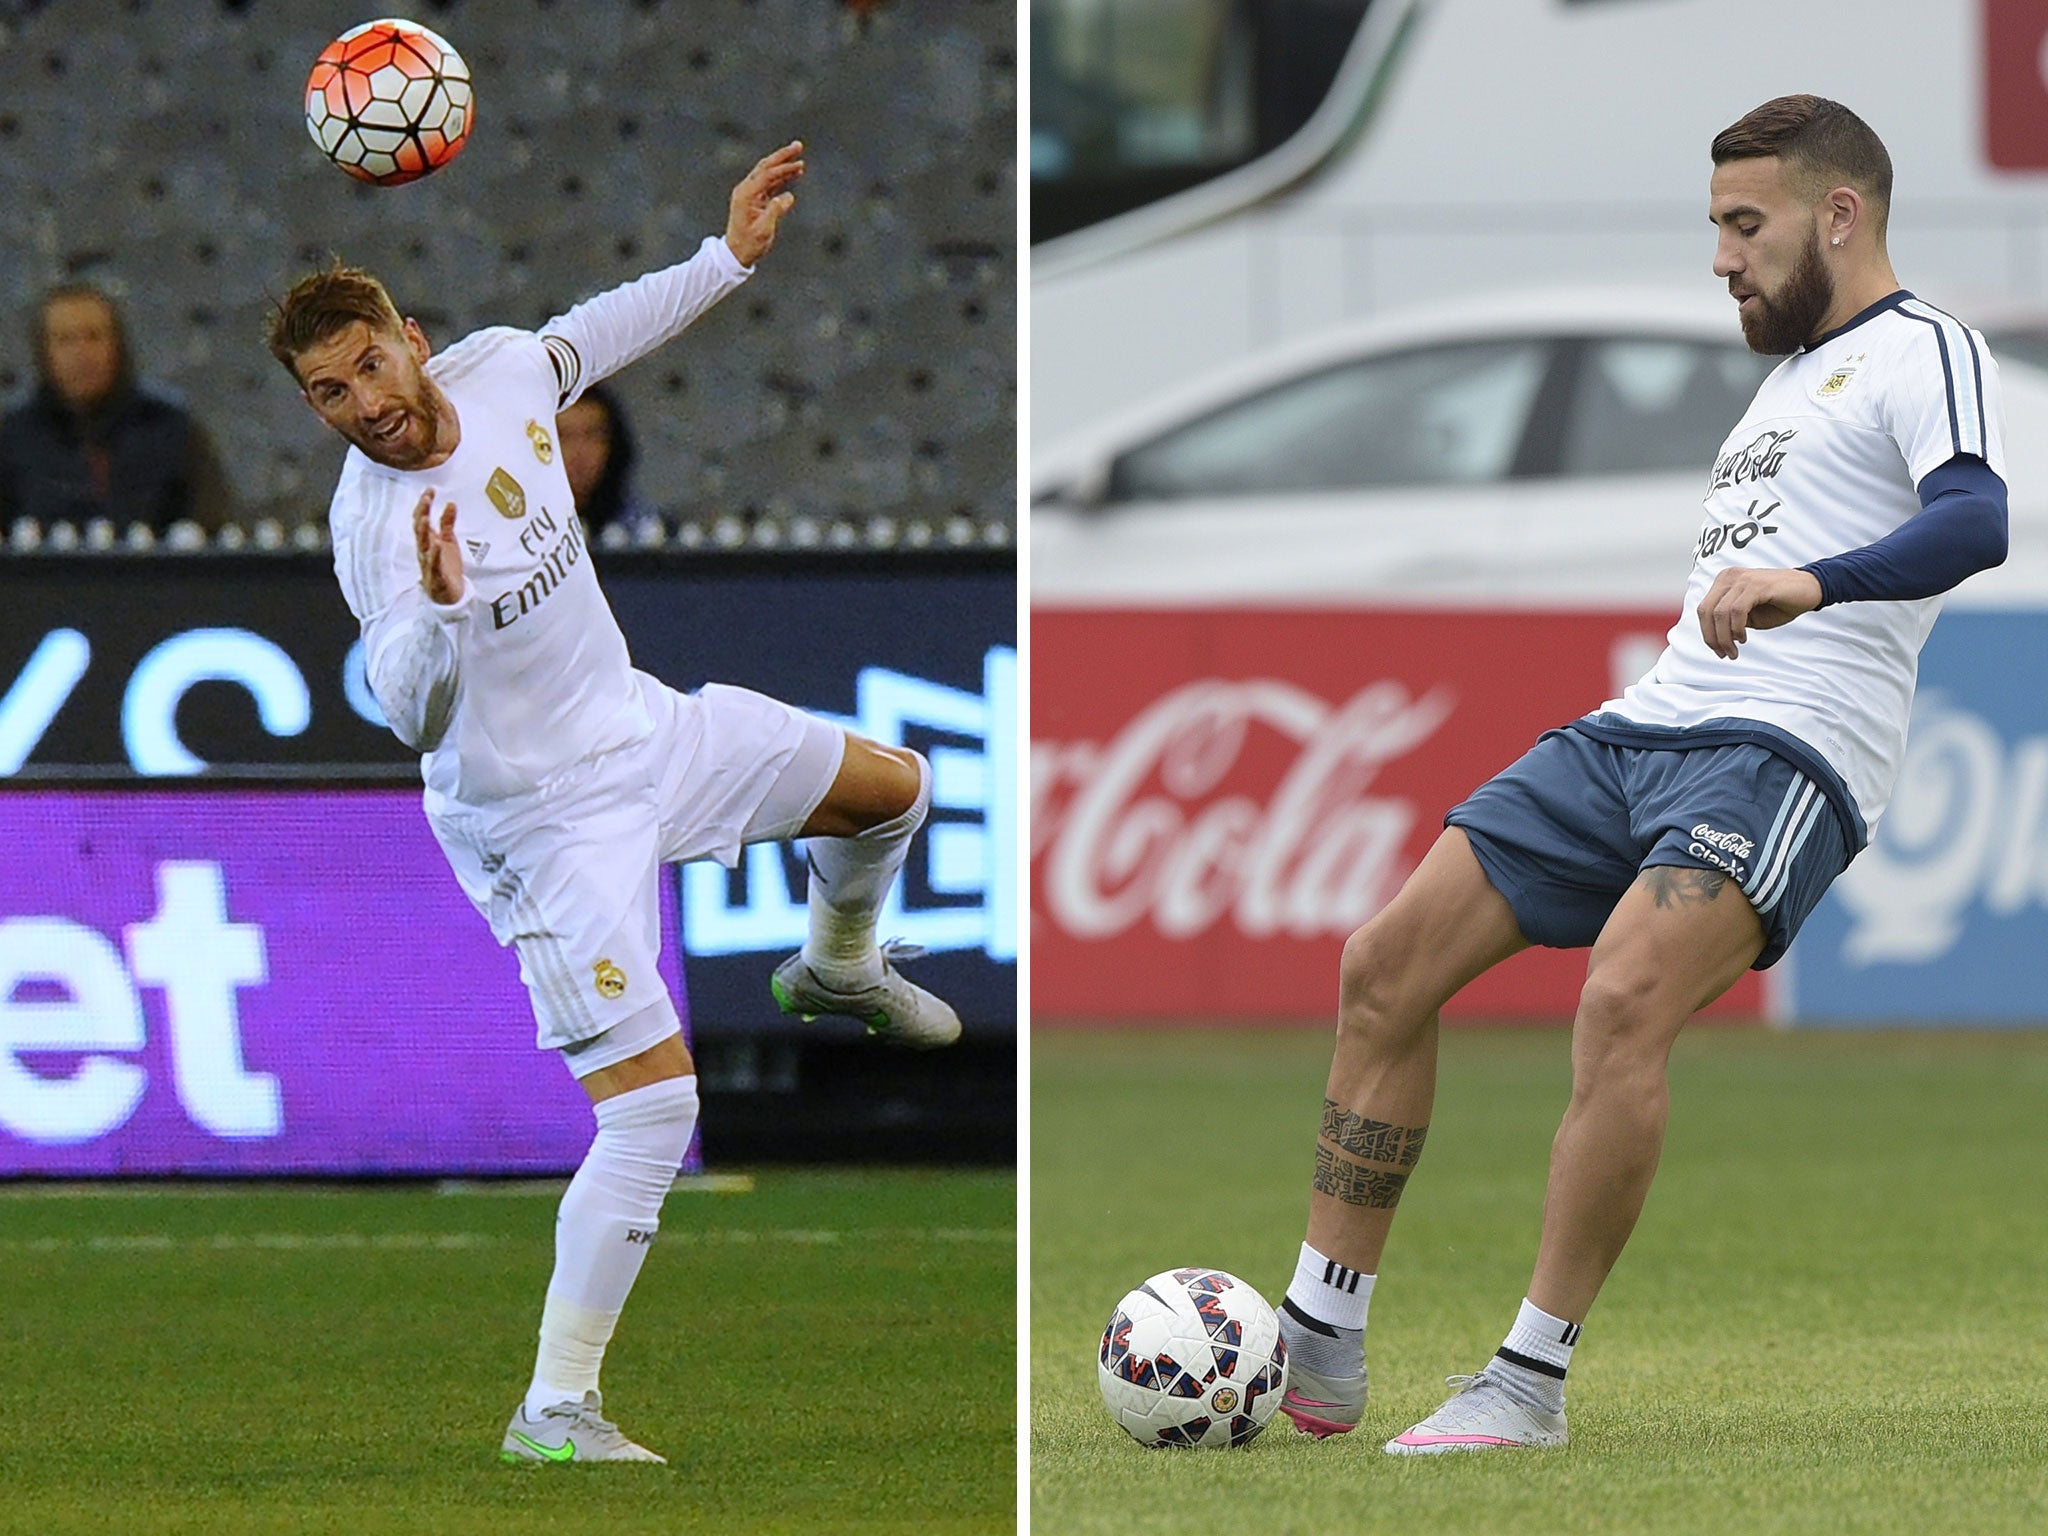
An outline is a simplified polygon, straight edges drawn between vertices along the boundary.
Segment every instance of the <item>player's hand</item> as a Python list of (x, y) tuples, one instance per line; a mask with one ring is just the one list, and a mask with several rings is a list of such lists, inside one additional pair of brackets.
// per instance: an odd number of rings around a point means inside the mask
[(463, 560), (459, 542), (454, 535), (456, 508), (453, 502), (443, 507), (437, 528), (431, 514), (435, 492), (430, 489), (423, 494), (413, 511), (413, 525), (419, 562), (421, 585), (431, 600), (443, 605), (455, 603), (464, 590)]
[(789, 189), (805, 172), (802, 141), (793, 141), (760, 160), (732, 190), (725, 241), (741, 265), (752, 267), (773, 246), (781, 219), (793, 208), (795, 200)]
[(1822, 594), (1819, 582), (1811, 573), (1799, 570), (1732, 568), (1720, 572), (1696, 611), (1707, 648), (1723, 659), (1736, 659), (1739, 645), (1748, 641), (1750, 629), (1777, 628), (1820, 606)]

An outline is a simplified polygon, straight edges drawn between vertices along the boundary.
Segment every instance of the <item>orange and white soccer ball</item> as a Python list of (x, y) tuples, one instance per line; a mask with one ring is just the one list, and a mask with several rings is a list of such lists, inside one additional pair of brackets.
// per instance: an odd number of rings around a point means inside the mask
[(337, 166), (358, 179), (389, 187), (414, 181), (448, 164), (466, 145), (475, 116), (469, 68), (451, 45), (432, 30), (406, 19), (386, 18), (365, 23), (342, 34), (321, 53), (310, 74), (305, 92), (305, 117), (310, 136)]

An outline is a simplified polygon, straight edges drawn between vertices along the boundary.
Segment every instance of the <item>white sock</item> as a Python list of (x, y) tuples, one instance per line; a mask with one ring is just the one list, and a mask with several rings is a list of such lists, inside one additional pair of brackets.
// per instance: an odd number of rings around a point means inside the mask
[(1376, 1277), (1347, 1268), (1304, 1242), (1285, 1297), (1314, 1319), (1331, 1327), (1365, 1329)]
[(893, 819), (851, 838), (812, 838), (805, 843), (811, 869), (806, 891), (809, 926), (803, 953), (806, 962), (826, 983), (849, 988), (872, 985), (882, 978), (882, 963), (875, 933), (877, 913), (906, 856), (909, 843), (926, 816), (931, 796), (931, 770), (922, 755), (916, 757), (920, 778), (919, 792), (911, 806)]
[(1344, 1266), (1303, 1242), (1296, 1269), (1280, 1308), (1281, 1331), (1292, 1357), (1309, 1370), (1333, 1376), (1355, 1376), (1363, 1367), (1363, 1334), (1376, 1278)]
[(556, 1262), (544, 1309), (534, 1377), (525, 1399), (528, 1416), (597, 1388), (604, 1353), (659, 1225), (659, 1212), (689, 1145), (699, 1109), (695, 1076), (660, 1081), (595, 1103), (598, 1133), (561, 1203), (556, 1227)]
[(1583, 1326), (1548, 1314), (1525, 1298), (1489, 1373), (1498, 1376), (1510, 1391), (1551, 1412), (1562, 1411), (1564, 1382), (1574, 1348)]

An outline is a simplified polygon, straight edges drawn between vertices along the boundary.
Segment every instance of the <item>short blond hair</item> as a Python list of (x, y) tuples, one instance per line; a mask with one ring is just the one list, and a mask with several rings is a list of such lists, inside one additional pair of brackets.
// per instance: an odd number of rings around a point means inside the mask
[(337, 255), (328, 268), (302, 276), (273, 307), (265, 322), (265, 341), (273, 356), (297, 379), (296, 359), (304, 353), (359, 322), (368, 324), (373, 331), (403, 332), (404, 321), (382, 282), (367, 270), (345, 264)]

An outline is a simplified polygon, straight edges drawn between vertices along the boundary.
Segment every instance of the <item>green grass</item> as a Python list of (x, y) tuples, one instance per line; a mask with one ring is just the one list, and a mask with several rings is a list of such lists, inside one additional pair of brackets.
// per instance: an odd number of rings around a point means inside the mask
[(981, 1533), (1015, 1528), (1015, 1181), (1007, 1172), (766, 1172), (751, 1195), (676, 1194), (604, 1372), (607, 1407), (630, 1434), (670, 1456), (671, 1467), (505, 1468), (495, 1459), (505, 1420), (525, 1387), (552, 1253), (553, 1197), (291, 1187), (0, 1198), (0, 1533), (171, 1536), (251, 1532), (444, 1533)]
[(1674, 1058), (1672, 1128), (1646, 1214), (1585, 1329), (1569, 1387), (1572, 1446), (1559, 1452), (1394, 1460), (1379, 1445), (1441, 1402), (1444, 1375), (1477, 1369), (1510, 1324), (1534, 1256), (1548, 1146), (1569, 1089), (1563, 1031), (1447, 1031), (1434, 1126), (1382, 1267), (1368, 1340), (1373, 1392), (1362, 1431), (1320, 1444), (1277, 1425), (1240, 1452), (1146, 1452), (1115, 1428), (1096, 1395), (1094, 1349), (1117, 1296), (1149, 1274), (1183, 1263), (1231, 1269), (1277, 1302), (1290, 1278), (1302, 1230), (1329, 1037), (1314, 1033), (1038, 1035), (1033, 1045), (1031, 1513), (1033, 1536), (1239, 1530), (1270, 1533), (1713, 1533), (1718, 1536), (1860, 1533), (1971, 1536), (2048, 1531), (2048, 1035), (1831, 1035), (1695, 1030)]

